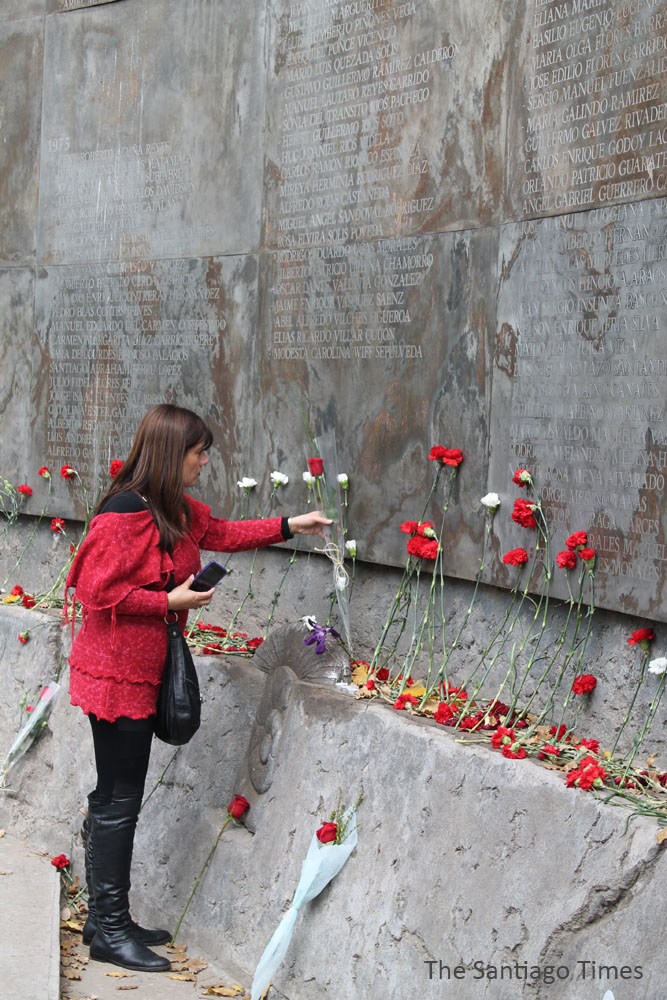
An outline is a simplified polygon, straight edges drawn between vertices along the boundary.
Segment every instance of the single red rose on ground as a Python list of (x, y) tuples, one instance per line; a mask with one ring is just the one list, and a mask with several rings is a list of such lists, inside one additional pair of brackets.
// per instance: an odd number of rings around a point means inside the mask
[(591, 693), (595, 688), (597, 684), (597, 680), (594, 675), (588, 674), (584, 674), (576, 677), (573, 683), (572, 688), (573, 693), (578, 694), (584, 694)]
[(51, 530), (55, 533), (64, 532), (65, 528), (65, 521), (61, 518), (53, 518), (51, 522)]
[(36, 607), (36, 601), (34, 597), (28, 594), (24, 594), (22, 598), (22, 605), (29, 609)]
[(528, 554), (524, 548), (517, 548), (507, 552), (503, 557), (503, 563), (507, 565), (520, 566), (528, 561)]
[(408, 553), (419, 558), (430, 559), (436, 560), (438, 549), (438, 540), (425, 538), (417, 535), (410, 538), (407, 544), (407, 549)]
[(27, 497), (31, 496), (33, 492), (31, 488), (27, 485), (23, 484), (17, 487), (17, 492)]
[(337, 834), (337, 824), (332, 822), (324, 822), (320, 828), (316, 832), (316, 836), (319, 841), (324, 844), (330, 843), (335, 841)]
[(498, 726), (491, 740), (491, 746), (494, 748), (498, 748), (506, 744), (510, 744), (514, 742), (516, 737), (513, 729), (502, 726)]
[(568, 549), (573, 550), (577, 549), (578, 546), (587, 546), (587, 533), (584, 531), (576, 531), (566, 539), (566, 545)]
[(634, 631), (627, 641), (631, 646), (642, 642), (647, 642), (652, 640), (655, 638), (655, 634), (652, 628), (645, 628)]
[(246, 798), (241, 795), (235, 795), (232, 801), (228, 807), (228, 815), (235, 819), (239, 819), (245, 812), (249, 808), (250, 804)]
[(51, 478), (49, 470), (47, 466), (42, 466), (38, 471), (39, 476), (47, 479)]
[(557, 554), (556, 561), (558, 567), (564, 569), (571, 569), (575, 567), (576, 563), (576, 552), (569, 550), (565, 550)]
[(68, 480), (72, 479), (75, 475), (75, 469), (66, 464), (61, 467), (60, 473), (62, 478)]
[(591, 548), (583, 548), (578, 551), (579, 556), (583, 561), (588, 562), (595, 559), (595, 550)]
[(320, 457), (312, 457), (307, 460), (310, 473), (313, 476), (321, 476), (323, 473), (323, 459)]
[(51, 859), (51, 864), (58, 869), (61, 870), (70, 866), (70, 860), (63, 853)]
[(512, 478), (512, 482), (521, 488), (532, 483), (532, 476), (529, 470), (518, 468), (515, 472)]
[(520, 498), (515, 501), (512, 513), (512, 520), (516, 523), (523, 527), (537, 527), (537, 522), (533, 512), (537, 505)]
[(112, 478), (115, 478), (120, 472), (123, 466), (123, 461), (116, 459), (111, 462), (109, 469), (109, 473)]
[(19, 585), (15, 585), (10, 592), (11, 596), (19, 596), (23, 595), (24, 591), (22, 587)]

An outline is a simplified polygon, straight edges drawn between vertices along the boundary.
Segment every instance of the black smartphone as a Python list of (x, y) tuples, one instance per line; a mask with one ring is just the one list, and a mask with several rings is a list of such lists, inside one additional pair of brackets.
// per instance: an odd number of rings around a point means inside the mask
[(226, 575), (228, 571), (215, 561), (211, 561), (198, 573), (190, 586), (191, 591), (204, 592), (211, 590)]

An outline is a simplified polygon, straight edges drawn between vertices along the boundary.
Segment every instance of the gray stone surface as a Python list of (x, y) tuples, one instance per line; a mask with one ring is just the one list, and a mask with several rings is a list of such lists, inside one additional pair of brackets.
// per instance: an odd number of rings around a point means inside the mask
[[(489, 487), (499, 492), (509, 507), (522, 491), (511, 486), (510, 477), (517, 466), (532, 469), (553, 537), (554, 553), (565, 548), (565, 538), (574, 530), (585, 529), (596, 554), (596, 603), (664, 621), (667, 616), (665, 593), (665, 482), (667, 430), (664, 407), (667, 369), (663, 356), (663, 322), (667, 275), (661, 259), (666, 199), (654, 199), (503, 228), (499, 261), (500, 282), (494, 359), (492, 436)], [(504, 550), (532, 540), (534, 535), (499, 514), (494, 522)], [(563, 573), (557, 570), (554, 593), (567, 597)]]
[(0, 22), (7, 21), (36, 16), (45, 13), (45, 8), (46, 0), (5, 0), (0, 9)]
[(36, 232), (38, 197), (38, 179), (40, 152), (40, 128), (42, 109), (43, 20), (35, 17), (2, 23), (4, 19), (0, 13), (0, 137), (0, 187), (3, 193), (0, 203), (0, 262), (23, 262), (34, 257), (36, 245)]
[(664, 194), (667, 184), (667, 134), (664, 129), (667, 86), (665, 55), (666, 8), (664, 2), (632, 5), (616, 2), (593, 5), (580, 2), (543, 4), (538, 0), (527, 0), (519, 45), (519, 61), (513, 80), (516, 87), (509, 124), (506, 170), (512, 212), (522, 217), (575, 211)]
[[(566, 789), (562, 777), (527, 761), (510, 761), (484, 747), (460, 744), (440, 727), (297, 680), (282, 720), (284, 729), (270, 792), (254, 837), (243, 826), (226, 830), (183, 923), (182, 938), (246, 984), (264, 947), (292, 897), (310, 837), (336, 804), (339, 788), (348, 802), (363, 788), (358, 848), (336, 880), (299, 918), (293, 944), (275, 982), (279, 995), (294, 999), (402, 996), (407, 982), (425, 996), (441, 997), (446, 989), (462, 1000), (514, 1000), (535, 995), (541, 1000), (600, 1000), (607, 987), (630, 996), (660, 996), (663, 969), (654, 941), (665, 891), (665, 871), (654, 820), (639, 819), (626, 826), (627, 812), (602, 805), (587, 793)], [(198, 661), (205, 696), (203, 729), (169, 766), (174, 748), (156, 746), (148, 788), (169, 768), (144, 808), (138, 830), (132, 893), (135, 916), (143, 920), (177, 920), (234, 795), (265, 678), (249, 661), (204, 659)], [(54, 854), (66, 849), (81, 872), (78, 811), (93, 776), (85, 718), (59, 699), (46, 732), (13, 773), (11, 786), (0, 799), (0, 824)], [(568, 978), (555, 985), (492, 978), (487, 969), (518, 965), (568, 967)], [(4, 647), (0, 662), (4, 689), (18, 692), (29, 676), (40, 677), (44, 656), (24, 661), (24, 678), (11, 680), (17, 664)], [(439, 980), (439, 963), (466, 967), (457, 983)], [(585, 962), (619, 969), (619, 981), (599, 978)], [(9, 608), (2, 616), (10, 634), (27, 612)]]
[(258, 248), (261, 201), (261, 149), (256, 140), (263, 114), (263, 49), (253, 41), (263, 35), (263, 5), (212, 4), (199, 0), (185, 4), (171, 0), (134, 0), (130, 3), (103, 4), (69, 17), (47, 17), (45, 47), (45, 87), (49, 97), (44, 114), (40, 183), (42, 211), (39, 222), (39, 253), (44, 262), (65, 263), (247, 252)]

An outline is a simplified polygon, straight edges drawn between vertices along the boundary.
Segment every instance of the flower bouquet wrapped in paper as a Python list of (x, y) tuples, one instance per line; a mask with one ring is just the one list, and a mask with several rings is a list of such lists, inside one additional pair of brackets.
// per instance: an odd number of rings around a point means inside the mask
[(46, 718), (51, 706), (52, 701), (59, 689), (59, 685), (55, 682), (49, 682), (43, 687), (36, 705), (31, 711), (30, 717), (21, 729), (0, 766), (0, 784), (4, 784), (6, 776), (12, 766), (30, 746), (45, 724)]
[(346, 810), (342, 805), (332, 814), (331, 821), (324, 823), (313, 836), (302, 869), (300, 878), (291, 906), (284, 915), (260, 959), (254, 975), (251, 992), (251, 1000), (260, 1000), (285, 956), (292, 938), (298, 914), (303, 905), (318, 896), (340, 871), (348, 859), (357, 843), (357, 824), (352, 825), (357, 807), (361, 799), (361, 794), (355, 805)]

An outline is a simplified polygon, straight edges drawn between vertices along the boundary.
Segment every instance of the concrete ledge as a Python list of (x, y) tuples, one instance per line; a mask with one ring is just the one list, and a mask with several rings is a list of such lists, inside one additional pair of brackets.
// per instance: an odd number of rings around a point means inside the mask
[(8, 996), (20, 994), (21, 1000), (58, 1000), (60, 993), (60, 953), (59, 940), (60, 918), (60, 877), (50, 858), (10, 836), (5, 836), (0, 839), (0, 922), (2, 926), (2, 979)]

